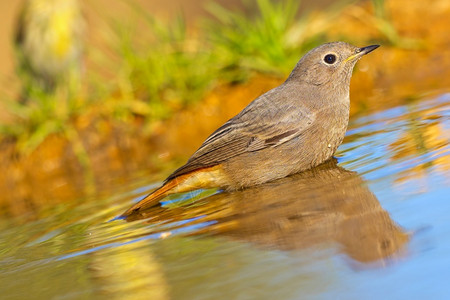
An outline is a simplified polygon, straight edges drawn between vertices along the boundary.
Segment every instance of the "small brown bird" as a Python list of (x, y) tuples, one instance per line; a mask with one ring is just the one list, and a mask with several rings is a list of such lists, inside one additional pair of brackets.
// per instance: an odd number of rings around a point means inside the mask
[(359, 48), (343, 42), (332, 42), (315, 48), (302, 57), (284, 83), (257, 98), (239, 113), (211, 134), (185, 164), (170, 175), (160, 187), (119, 216), (123, 218), (158, 204), (161, 199), (171, 194), (191, 191), (197, 189), (219, 187), (229, 190), (233, 190), (259, 184), (290, 175), (316, 166), (331, 158), (343, 139), (347, 128), (349, 117), (349, 88), (353, 67), (362, 56), (376, 49), (380, 45), (375, 45)]

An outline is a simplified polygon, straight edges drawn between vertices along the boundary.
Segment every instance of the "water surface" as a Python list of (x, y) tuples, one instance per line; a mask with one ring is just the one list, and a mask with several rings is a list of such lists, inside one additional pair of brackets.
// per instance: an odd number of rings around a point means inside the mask
[(0, 290), (2, 299), (311, 299), (424, 299), (449, 299), (450, 254), (450, 172), (450, 94), (442, 94), (352, 120), (345, 140), (334, 160), (312, 170), (249, 189), (229, 193), (206, 191), (173, 197), (161, 207), (147, 211), (141, 219), (130, 222), (111, 220), (158, 184), (148, 185), (145, 172), (137, 175), (126, 185), (117, 187), (114, 197), (83, 199), (76, 203), (65, 203), (46, 208), (41, 219), (32, 222), (24, 218), (1, 218), (0, 223)]

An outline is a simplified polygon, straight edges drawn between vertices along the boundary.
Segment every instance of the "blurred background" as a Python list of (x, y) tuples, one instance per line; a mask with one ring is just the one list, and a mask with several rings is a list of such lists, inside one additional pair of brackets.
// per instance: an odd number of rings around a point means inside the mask
[(377, 43), (383, 46), (377, 55), (361, 62), (352, 81), (352, 115), (360, 115), (394, 106), (449, 86), (447, 70), (449, 65), (447, 25), (448, 3), (438, 0), (424, 10), (424, 2), (407, 3), (402, 1), (243, 1), (173, 1), (169, 5), (162, 1), (118, 1), (113, 5), (106, 1), (36, 0), (32, 1), (0, 2), (3, 24), (0, 39), (0, 78), (2, 99), (0, 112), (1, 164), (5, 171), (0, 181), (2, 211), (9, 213), (26, 211), (41, 201), (62, 201), (96, 193), (141, 170), (151, 170), (158, 179), (189, 156), (209, 133), (258, 95), (282, 82), (304, 52), (324, 42), (342, 40), (362, 46)]
[[(446, 293), (437, 286), (446, 276), (426, 277), (425, 264), (433, 274), (449, 273), (440, 257), (450, 245), (438, 243), (449, 229), (444, 221), (450, 210), (448, 202), (449, 178), (450, 1), (444, 0), (427, 1), (385, 0), (346, 1), (244, 0), (119, 0), (48, 0), (0, 1), (0, 168), (0, 242), (1, 290), (16, 291), (8, 294), (11, 299), (23, 299), (23, 287), (31, 285), (37, 299), (98, 297), (143, 299), (209, 299), (213, 297), (273, 299), (280, 290), (285, 299), (298, 299), (299, 294), (324, 297), (339, 294), (346, 298), (424, 295), (422, 291), (434, 291), (438, 297)], [(314, 171), (254, 189), (229, 194), (206, 190), (191, 196), (182, 206), (170, 204), (151, 213), (152, 219), (126, 224), (109, 221), (181, 165), (211, 132), (261, 94), (283, 82), (302, 55), (322, 43), (340, 40), (360, 46), (378, 44), (382, 46), (356, 64), (351, 84), (351, 115), (348, 133), (333, 162)], [(207, 280), (202, 274), (217, 265), (223, 274), (212, 271)], [(391, 277), (375, 273), (381, 268), (389, 268)], [(57, 278), (59, 283), (49, 287), (46, 281)], [(422, 283), (408, 288), (407, 280)], [(342, 291), (341, 285), (353, 287)], [(67, 268), (78, 270), (67, 274)], [(369, 279), (376, 276), (377, 285)]]

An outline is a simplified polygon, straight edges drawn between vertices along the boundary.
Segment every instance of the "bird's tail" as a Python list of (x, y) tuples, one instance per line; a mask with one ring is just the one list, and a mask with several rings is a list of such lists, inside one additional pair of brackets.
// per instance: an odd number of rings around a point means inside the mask
[(179, 184), (179, 180), (175, 177), (174, 179), (164, 183), (163, 185), (142, 199), (137, 203), (124, 212), (119, 218), (126, 218), (131, 215), (136, 213), (139, 211), (147, 209), (154, 206), (159, 205), (159, 201), (169, 195), (178, 192), (174, 191)]
[(212, 167), (196, 170), (190, 173), (181, 175), (167, 181), (159, 188), (148, 195), (131, 207), (118, 217), (120, 219), (124, 219), (145, 209), (158, 205), (160, 200), (171, 194), (186, 192), (202, 188), (208, 188), (222, 186), (227, 183), (223, 174), (223, 172), (220, 166), (214, 166)]

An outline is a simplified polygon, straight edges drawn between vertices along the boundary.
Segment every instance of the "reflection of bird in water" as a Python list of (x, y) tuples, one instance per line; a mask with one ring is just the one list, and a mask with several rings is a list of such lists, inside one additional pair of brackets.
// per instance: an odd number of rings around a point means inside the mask
[(54, 91), (58, 85), (71, 84), (79, 80), (83, 50), (83, 43), (85, 23), (78, 0), (27, 0), (24, 4), (19, 20), (15, 39), (16, 49), (19, 62), (19, 73), (22, 77), (26, 97), (34, 90), (43, 91), (48, 93)]
[(151, 222), (176, 221), (203, 216), (198, 222), (215, 221), (214, 225), (206, 227), (203, 232), (218, 234), (260, 245), (266, 247), (287, 250), (309, 248), (322, 244), (336, 242), (340, 247), (341, 251), (356, 260), (367, 263), (394, 256), (408, 240), (408, 235), (392, 221), (388, 213), (383, 209), (375, 196), (357, 174), (339, 167), (334, 159), (318, 167), (283, 179), (235, 192), (217, 194), (197, 202), (188, 208), (169, 209), (157, 208), (158, 213), (150, 209), (143, 217), (152, 216)]

